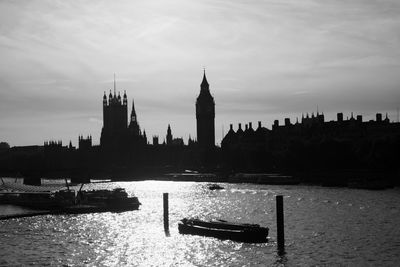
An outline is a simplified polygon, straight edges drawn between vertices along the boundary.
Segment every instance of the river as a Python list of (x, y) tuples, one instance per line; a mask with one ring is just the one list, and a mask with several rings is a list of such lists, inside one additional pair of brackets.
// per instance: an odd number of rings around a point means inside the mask
[[(218, 191), (209, 190), (206, 183), (153, 181), (127, 182), (104, 183), (85, 185), (85, 189), (124, 187), (130, 195), (136, 195), (142, 204), (139, 210), (117, 213), (104, 213), (73, 215), (49, 215), (0, 221), (0, 265), (59, 265), (70, 266), (81, 265), (104, 266), (297, 266), (323, 265), (396, 266), (400, 259), (400, 188), (377, 191), (311, 186), (277, 186), (246, 184), (220, 184), (226, 189)], [(247, 244), (204, 237), (178, 234), (177, 224), (181, 218), (195, 216), (206, 219), (217, 218), (242, 222), (256, 223), (270, 228), (270, 241), (264, 244)], [(286, 254), (282, 256), (277, 255), (276, 239), (275, 197), (281, 193), (284, 197)], [(165, 235), (163, 227), (163, 192), (169, 192), (170, 220), (170, 236)], [(14, 207), (2, 206), (0, 212), (10, 212)]]

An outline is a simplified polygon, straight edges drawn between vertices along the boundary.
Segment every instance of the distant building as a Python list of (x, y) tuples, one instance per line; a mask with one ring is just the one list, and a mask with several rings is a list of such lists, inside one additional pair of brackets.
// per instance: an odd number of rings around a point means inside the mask
[(172, 141), (172, 145), (175, 146), (184, 146), (184, 143), (183, 138), (174, 138)]
[(245, 126), (245, 131), (242, 130), (240, 122), (236, 133), (233, 129), (233, 124), (230, 125), (230, 129), (221, 142), (223, 149), (229, 147), (237, 146), (244, 147), (261, 147), (265, 148), (277, 144), (281, 144), (294, 137), (304, 140), (313, 136), (322, 136), (336, 138), (352, 138), (366, 136), (372, 136), (378, 134), (390, 133), (395, 131), (399, 128), (399, 123), (390, 123), (387, 113), (384, 120), (381, 113), (377, 113), (375, 121), (364, 122), (361, 115), (354, 116), (351, 112), (351, 117), (345, 120), (343, 118), (343, 113), (337, 113), (337, 121), (325, 121), (324, 114), (317, 113), (317, 114), (312, 113), (311, 116), (307, 113), (301, 117), (301, 122), (291, 123), (289, 118), (285, 118), (283, 126), (279, 124), (279, 120), (275, 120), (272, 126), (272, 131), (262, 127), (260, 122), (257, 130), (253, 132), (251, 124)]
[(197, 131), (197, 137), (198, 147), (202, 150), (207, 150), (211, 149), (215, 147), (215, 104), (214, 99), (210, 93), (209, 86), (204, 70), (203, 78), (202, 82), (200, 86), (201, 90), (196, 102), (196, 109)]
[(169, 146), (184, 146), (184, 143), (183, 138), (173, 138), (172, 131), (170, 125), (168, 125), (166, 139), (166, 145)]

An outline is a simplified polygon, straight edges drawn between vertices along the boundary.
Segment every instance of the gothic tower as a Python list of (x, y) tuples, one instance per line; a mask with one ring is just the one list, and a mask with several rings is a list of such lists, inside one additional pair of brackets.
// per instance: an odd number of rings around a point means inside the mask
[(140, 136), (141, 134), (141, 132), (140, 127), (138, 123), (135, 109), (134, 104), (134, 100), (132, 100), (132, 104), (131, 119), (129, 126), (129, 129), (134, 136)]
[(168, 145), (172, 145), (172, 138), (173, 140), (171, 129), (169, 123), (168, 125), (166, 139), (166, 144)]
[(214, 148), (215, 144), (215, 103), (213, 98), (210, 92), (204, 69), (203, 79), (200, 88), (201, 88), (200, 93), (196, 101), (196, 109), (197, 131), (197, 138), (198, 144), (200, 149), (204, 150), (208, 150)]
[(127, 129), (127, 124), (128, 120), (127, 115), (127, 97), (125, 92), (122, 100), (120, 93), (116, 94), (116, 89), (115, 76), (114, 79), (114, 95), (110, 92), (108, 100), (105, 91), (103, 98), (103, 126), (101, 134), (100, 142), (102, 147), (111, 146), (115, 146), (119, 145), (121, 137)]

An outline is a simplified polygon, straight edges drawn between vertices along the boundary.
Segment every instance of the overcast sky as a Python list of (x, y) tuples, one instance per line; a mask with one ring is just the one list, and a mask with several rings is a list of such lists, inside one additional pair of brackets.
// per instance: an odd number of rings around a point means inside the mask
[(98, 145), (102, 124), (102, 96), (112, 88), (114, 72), (117, 78), (117, 90), (127, 90), (130, 111), (133, 97), (141, 128), (146, 130), (148, 137), (159, 135), (162, 140), (170, 123), (174, 137), (196, 136), (195, 99), (199, 95), (203, 65), (216, 103), (216, 139), (220, 143), (223, 125), (226, 134), (230, 123), (261, 122), (270, 129), (273, 120), (288, 117), (293, 121), (303, 113), (323, 111), (328, 120), (334, 119), (337, 112), (361, 114), (367, 119), (373, 118), (376, 112), (389, 113), (390, 120), (397, 120), (396, 110), (400, 105), (400, 1), (396, 0), (251, 0), (202, 1), (198, 0), (56, 1), (52, 0), (0, 1), (0, 141), (9, 142), (11, 146), (37, 144), (50, 139), (62, 140), (65, 145), (71, 140), (76, 146), (79, 134), (91, 134)]

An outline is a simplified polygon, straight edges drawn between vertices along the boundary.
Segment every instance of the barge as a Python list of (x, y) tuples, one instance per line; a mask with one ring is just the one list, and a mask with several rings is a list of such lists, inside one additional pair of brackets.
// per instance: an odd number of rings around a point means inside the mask
[(213, 221), (203, 221), (198, 219), (192, 218), (183, 218), (179, 224), (178, 222), (178, 227), (179, 233), (184, 234), (196, 235), (213, 237), (224, 240), (231, 240), (239, 242), (252, 243), (263, 243), (268, 242), (268, 237), (269, 229), (266, 227), (262, 227), (257, 224), (242, 224), (229, 222), (221, 220)]

